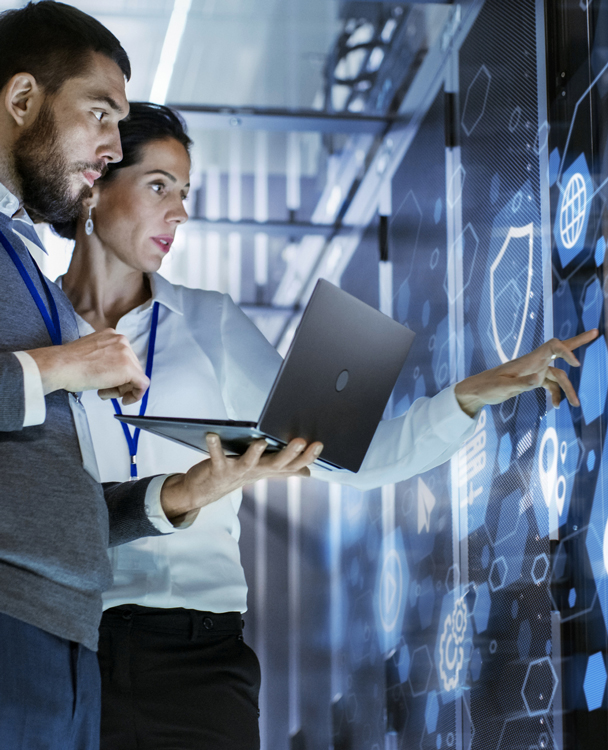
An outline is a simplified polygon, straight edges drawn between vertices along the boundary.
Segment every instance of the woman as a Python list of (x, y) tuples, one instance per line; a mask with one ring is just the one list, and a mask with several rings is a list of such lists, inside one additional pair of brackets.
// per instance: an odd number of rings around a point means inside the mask
[[(133, 103), (129, 118), (120, 125), (124, 157), (99, 180), (76, 225), (55, 227), (60, 234), (77, 240), (67, 275), (58, 280), (76, 309), (81, 336), (111, 326), (127, 337), (151, 378), (146, 411), (150, 414), (257, 421), (280, 364), (280, 356), (227, 295), (173, 285), (156, 273), (169, 251), (177, 228), (188, 219), (183, 204), (188, 192), (190, 140), (177, 116), (164, 106)], [(238, 551), (240, 489), (207, 506), (176, 531), (160, 512), (156, 525), (168, 535), (142, 539), (108, 550), (114, 573), (114, 586), (105, 594), (99, 648), (102, 683), (101, 750), (259, 748), (257, 699), (260, 679), (258, 660), (242, 639), (241, 615), (246, 609), (246, 585)], [(366, 489), (402, 480), (446, 461), (473, 432), (475, 420), (463, 413), (452, 387), (434, 398), (417, 400), (405, 417), (381, 423), (358, 475), (314, 469), (313, 476)], [(94, 392), (83, 393), (102, 481), (185, 471), (201, 458), (196, 452), (146, 432), (126, 434), (114, 415), (119, 403), (102, 402)], [(146, 405), (135, 404), (123, 411), (137, 415)]]

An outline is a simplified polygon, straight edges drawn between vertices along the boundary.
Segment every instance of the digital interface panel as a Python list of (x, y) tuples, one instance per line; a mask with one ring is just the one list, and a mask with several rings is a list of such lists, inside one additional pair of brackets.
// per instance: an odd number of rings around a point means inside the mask
[[(608, 180), (608, 0), (548, 2), (539, 33), (539, 2), (487, 0), (458, 52), (456, 85), (440, 90), (392, 180), (392, 215), (389, 220), (389, 258), (393, 268), (393, 316), (416, 332), (416, 341), (392, 397), (392, 415), (404, 414), (416, 398), (436, 394), (451, 383), (529, 352), (551, 335), (564, 339), (598, 326), (601, 336), (580, 354), (581, 370), (564, 366), (580, 396), (582, 408), (551, 408), (541, 390), (482, 411), (475, 434), (451, 462), (399, 485), (367, 493), (310, 483), (295, 505), (268, 497), (270, 517), (287, 541), (268, 554), (267, 596), (283, 598), (290, 613), (269, 659), (264, 730), (268, 748), (291, 747), (380, 750), (384, 748), (523, 750), (596, 746), (608, 740), (606, 709), (608, 601), (608, 450), (605, 439), (608, 368), (604, 315)], [(342, 278), (342, 288), (378, 306), (378, 218), (369, 227)], [(279, 526), (282, 509), (289, 519), (290, 507), (298, 508), (301, 537), (295, 548), (288, 529)], [(453, 125), (454, 141), (446, 151), (446, 121)], [(299, 577), (286, 580), (286, 567)]]
[[(560, 612), (565, 746), (593, 747), (608, 742), (605, 686), (608, 613), (608, 474), (608, 450), (606, 446), (606, 395), (608, 388), (608, 370), (604, 302), (606, 295), (606, 257), (608, 178), (608, 2), (602, 0), (582, 14), (573, 3), (559, 2), (548, 17), (550, 122), (552, 126), (548, 141), (552, 232), (552, 298), (555, 333), (562, 338), (599, 327), (600, 337), (581, 354), (581, 369), (566, 368), (579, 391), (582, 409), (571, 411), (572, 420), (557, 426), (556, 436), (560, 454), (551, 477), (560, 513), (560, 534), (553, 555), (551, 595), (554, 608)], [(565, 463), (560, 457), (564, 442), (568, 443)], [(550, 434), (547, 443), (556, 439)]]

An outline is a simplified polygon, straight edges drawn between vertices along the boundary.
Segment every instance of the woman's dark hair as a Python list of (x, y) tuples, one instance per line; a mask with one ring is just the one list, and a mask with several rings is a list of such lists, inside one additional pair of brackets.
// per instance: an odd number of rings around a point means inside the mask
[(19, 73), (29, 73), (34, 76), (47, 95), (54, 95), (68, 79), (87, 71), (91, 54), (95, 52), (103, 54), (115, 62), (129, 81), (131, 73), (129, 58), (116, 37), (97, 20), (72, 6), (50, 0), (42, 0), (36, 3), (30, 2), (23, 8), (4, 11), (0, 15), (0, 89), (4, 87), (13, 76)]
[[(130, 111), (127, 118), (119, 122), (119, 128), (123, 153), (122, 161), (109, 163), (107, 172), (96, 182), (101, 186), (110, 182), (119, 170), (139, 163), (143, 157), (143, 148), (150, 143), (169, 139), (173, 139), (181, 143), (189, 155), (192, 141), (187, 134), (185, 123), (179, 114), (165, 106), (151, 103), (133, 102), (130, 106)], [(55, 232), (64, 238), (74, 240), (76, 235), (77, 219), (71, 222), (51, 225)]]

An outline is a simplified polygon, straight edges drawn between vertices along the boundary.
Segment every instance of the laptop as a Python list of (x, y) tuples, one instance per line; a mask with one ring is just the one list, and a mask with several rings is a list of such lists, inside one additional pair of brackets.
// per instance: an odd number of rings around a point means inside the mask
[(229, 455), (242, 454), (253, 440), (263, 438), (269, 443), (269, 451), (278, 451), (297, 436), (310, 442), (320, 441), (325, 445), (321, 456), (315, 463), (329, 469), (359, 470), (415, 337), (412, 331), (322, 278), (316, 285), (257, 423), (251, 422), (153, 416), (115, 416), (121, 421), (207, 454), (205, 436), (211, 431), (220, 437), (224, 449)]

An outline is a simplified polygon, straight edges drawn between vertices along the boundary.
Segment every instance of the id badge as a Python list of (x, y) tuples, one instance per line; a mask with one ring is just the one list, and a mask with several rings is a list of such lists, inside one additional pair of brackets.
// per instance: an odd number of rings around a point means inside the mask
[(84, 468), (91, 477), (97, 482), (101, 482), (87, 415), (79, 395), (69, 392), (69, 401), (73, 416), (76, 429)]

